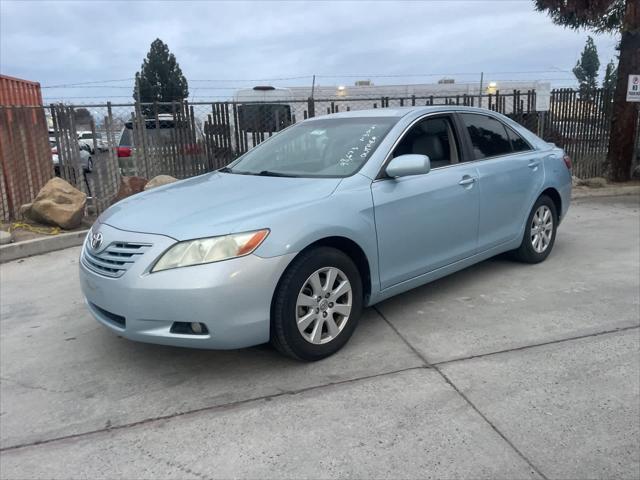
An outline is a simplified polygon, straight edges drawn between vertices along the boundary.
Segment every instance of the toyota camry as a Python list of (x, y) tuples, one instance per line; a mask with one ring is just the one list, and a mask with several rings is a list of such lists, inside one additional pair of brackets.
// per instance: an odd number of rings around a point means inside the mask
[(561, 149), (547, 143), (505, 116), (481, 108), (434, 106), (347, 112), (308, 119), (292, 126), (266, 140), (223, 169), (137, 194), (113, 205), (96, 222), (82, 247), (80, 267), (81, 285), (89, 311), (104, 326), (131, 340), (184, 347), (230, 349), (270, 342), (282, 353), (306, 361), (318, 360), (336, 352), (351, 338), (363, 308), (506, 251), (525, 264), (543, 262), (552, 251), (558, 227), (569, 207), (571, 186), (571, 162)]

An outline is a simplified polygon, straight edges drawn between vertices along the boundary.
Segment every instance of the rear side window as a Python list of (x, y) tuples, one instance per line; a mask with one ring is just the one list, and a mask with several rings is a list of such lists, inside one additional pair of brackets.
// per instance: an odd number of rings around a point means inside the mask
[(512, 153), (512, 145), (505, 126), (500, 122), (490, 117), (476, 114), (462, 114), (461, 117), (468, 131), (472, 145), (475, 159), (479, 159), (503, 155)]
[(519, 152), (528, 151), (532, 149), (527, 142), (517, 133), (513, 130), (507, 127), (507, 133), (511, 141), (512, 146), (514, 152)]
[(124, 128), (120, 139), (119, 146), (131, 146), (133, 145), (132, 140), (132, 130), (129, 128)]

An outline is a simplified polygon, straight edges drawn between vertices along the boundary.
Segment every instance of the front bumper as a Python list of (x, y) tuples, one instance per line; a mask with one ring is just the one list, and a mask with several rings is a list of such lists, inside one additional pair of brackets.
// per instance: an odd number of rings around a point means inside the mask
[[(83, 245), (80, 262), (80, 283), (89, 310), (98, 321), (123, 337), (137, 341), (184, 347), (214, 349), (240, 348), (267, 342), (269, 338), (271, 300), (280, 277), (295, 254), (266, 258), (254, 255), (208, 264), (174, 269), (153, 273), (148, 272), (155, 261), (175, 240), (165, 236), (127, 232), (102, 224), (100, 228), (106, 246), (109, 242), (138, 242), (150, 245), (119, 278), (111, 278), (100, 274), (88, 267), (84, 259), (87, 244)], [(173, 322), (199, 322), (207, 325), (208, 333), (204, 335), (194, 335), (170, 332)]]

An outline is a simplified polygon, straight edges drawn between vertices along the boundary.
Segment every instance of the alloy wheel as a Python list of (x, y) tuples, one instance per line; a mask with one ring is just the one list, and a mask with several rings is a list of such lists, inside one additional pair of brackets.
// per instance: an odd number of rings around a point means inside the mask
[(298, 330), (306, 341), (313, 344), (325, 344), (336, 338), (348, 322), (352, 307), (353, 294), (351, 285), (347, 277), (340, 269), (333, 267), (326, 267), (317, 270), (305, 281), (298, 295), (296, 303), (296, 315)]
[(552, 238), (554, 225), (553, 224), (553, 216), (551, 211), (547, 205), (541, 205), (536, 211), (533, 217), (530, 231), (532, 247), (536, 253), (543, 253), (548, 248)]

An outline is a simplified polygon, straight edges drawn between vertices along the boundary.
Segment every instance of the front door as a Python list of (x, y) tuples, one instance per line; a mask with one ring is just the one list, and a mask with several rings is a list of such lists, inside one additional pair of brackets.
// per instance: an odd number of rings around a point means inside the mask
[(379, 254), (379, 268), (381, 285), (384, 289), (468, 257), (475, 253), (477, 241), (479, 202), (478, 173), (474, 164), (459, 163), (460, 150), (451, 119), (448, 115), (427, 118), (415, 124), (406, 134), (393, 152), (393, 156), (409, 153), (426, 154), (430, 157), (432, 170), (427, 174), (403, 177), (395, 179), (385, 178), (373, 182), (372, 189)]

